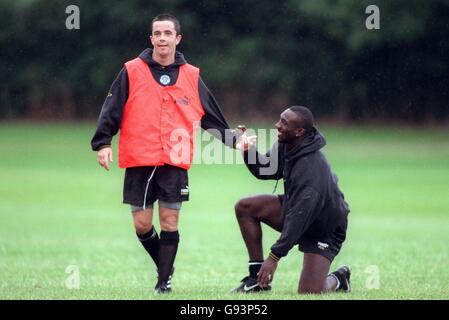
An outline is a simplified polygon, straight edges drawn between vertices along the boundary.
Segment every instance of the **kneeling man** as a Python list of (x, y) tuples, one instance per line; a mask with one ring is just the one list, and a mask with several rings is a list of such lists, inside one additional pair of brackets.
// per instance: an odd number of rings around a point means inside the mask
[[(242, 280), (239, 286), (231, 291), (236, 292), (257, 292), (271, 289), (271, 282), (279, 260), (286, 255), (294, 245), (298, 244), (299, 250), (304, 252), (303, 266), (298, 289), (298, 293), (321, 293), (335, 291), (350, 292), (350, 268), (345, 265), (329, 275), (331, 263), (340, 250), (346, 236), (349, 208), (338, 186), (336, 177), (321, 150), (326, 144), (325, 138), (314, 125), (313, 115), (309, 109), (299, 106), (292, 106), (284, 111), (275, 126), (278, 131), (278, 141), (267, 154), (261, 155), (254, 146), (255, 136), (245, 138), (238, 148), (242, 150), (247, 167), (256, 178), (264, 180), (278, 180), (283, 178), (285, 195), (258, 195), (241, 199), (235, 206), (236, 215), (249, 255), (249, 275)], [(263, 258), (261, 222), (280, 232), (280, 237), (272, 247), (268, 257), (264, 262)]]

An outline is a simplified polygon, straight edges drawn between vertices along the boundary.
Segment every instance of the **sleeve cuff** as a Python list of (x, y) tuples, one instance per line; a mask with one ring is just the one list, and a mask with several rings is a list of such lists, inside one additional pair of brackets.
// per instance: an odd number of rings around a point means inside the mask
[(275, 254), (272, 252), (269, 253), (269, 258), (270, 258), (276, 262), (277, 262), (282, 258), (280, 257), (279, 257)]
[(110, 147), (112, 146), (110, 145), (103, 145), (99, 147), (98, 147), (97, 151), (99, 151), (105, 148)]

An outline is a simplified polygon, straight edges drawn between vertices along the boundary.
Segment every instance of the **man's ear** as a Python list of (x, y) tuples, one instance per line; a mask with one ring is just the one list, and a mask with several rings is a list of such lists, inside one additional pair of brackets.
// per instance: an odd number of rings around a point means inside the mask
[(176, 45), (177, 45), (181, 42), (182, 36), (183, 35), (177, 35), (176, 38)]
[(296, 135), (298, 137), (304, 136), (306, 132), (307, 131), (303, 128), (299, 128)]

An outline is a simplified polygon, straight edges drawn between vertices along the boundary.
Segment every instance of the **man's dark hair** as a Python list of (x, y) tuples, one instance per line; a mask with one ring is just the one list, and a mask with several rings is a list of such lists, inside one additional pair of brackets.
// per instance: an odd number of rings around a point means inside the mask
[(180, 35), (181, 33), (181, 28), (179, 20), (174, 16), (173, 15), (164, 13), (165, 14), (160, 14), (153, 18), (152, 22), (152, 26), (153, 28), (153, 23), (157, 21), (170, 21), (174, 23), (174, 27), (177, 35)]
[(305, 129), (308, 133), (309, 132), (311, 131), (314, 124), (314, 117), (311, 111), (307, 108), (303, 106), (291, 106), (293, 107), (289, 107), (289, 109), (298, 115), (300, 119), (301, 123), (301, 127)]

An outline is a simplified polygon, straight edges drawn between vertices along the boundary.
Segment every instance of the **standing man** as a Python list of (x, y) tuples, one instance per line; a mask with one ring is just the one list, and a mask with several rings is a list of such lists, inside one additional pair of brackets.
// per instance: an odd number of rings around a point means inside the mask
[[(278, 142), (265, 156), (260, 154), (253, 148), (255, 137), (248, 137), (243, 146), (245, 163), (253, 175), (259, 179), (284, 180), (285, 195), (259, 195), (241, 199), (235, 206), (236, 215), (249, 255), (249, 274), (233, 292), (256, 292), (271, 289), (271, 282), (279, 260), (286, 255), (294, 245), (298, 244), (299, 250), (304, 252), (303, 269), (300, 277), (298, 293), (318, 293), (336, 291), (350, 292), (350, 270), (346, 265), (328, 275), (331, 263), (339, 251), (346, 237), (347, 221), (349, 209), (337, 184), (337, 178), (331, 171), (330, 167), (321, 150), (326, 144), (325, 139), (315, 127), (312, 113), (306, 107), (292, 106), (284, 111), (275, 126), (278, 131)], [(268, 257), (264, 262), (263, 258), (261, 221), (281, 233), (280, 237), (272, 247)], [(266, 171), (267, 167), (273, 167), (273, 162), (276, 170)]]
[[(203, 129), (217, 129), (220, 134), (222, 141), (234, 148), (235, 138), (233, 134), (225, 136), (225, 131), (229, 127), (214, 97), (203, 82), (199, 74), (199, 69), (187, 63), (183, 55), (175, 49), (182, 39), (179, 21), (173, 15), (161, 14), (152, 19), (152, 32), (150, 38), (153, 49), (145, 49), (138, 57), (127, 62), (114, 81), (101, 110), (96, 131), (91, 142), (92, 149), (98, 152), (98, 163), (107, 170), (113, 159), (111, 145), (112, 138), (120, 128), (119, 150), (119, 166), (126, 169), (124, 183), (123, 202), (130, 204), (137, 237), (153, 260), (158, 270), (158, 281), (155, 288), (155, 294), (171, 292), (171, 280), (179, 241), (178, 222), (181, 203), (189, 200), (188, 172), (193, 158), (194, 135), (200, 121)], [(152, 223), (153, 219), (153, 202), (159, 201), (160, 238)]]

